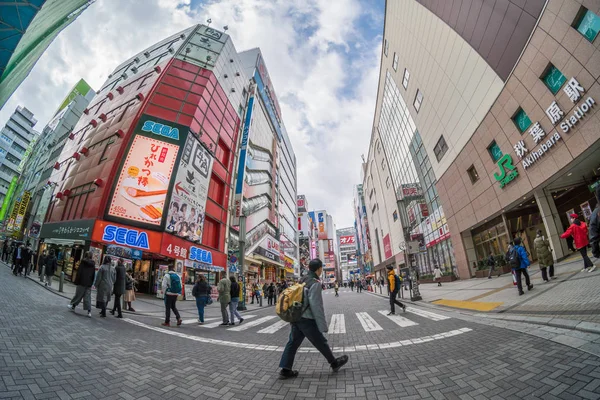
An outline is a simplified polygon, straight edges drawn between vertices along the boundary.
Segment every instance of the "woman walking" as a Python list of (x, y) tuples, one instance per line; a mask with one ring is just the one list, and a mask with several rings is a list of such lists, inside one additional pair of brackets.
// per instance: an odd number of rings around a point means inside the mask
[(274, 305), (275, 301), (275, 296), (276, 288), (273, 282), (271, 282), (269, 286), (267, 288), (266, 293), (268, 297), (268, 304), (269, 306)]
[(125, 293), (126, 289), (126, 275), (125, 266), (120, 258), (117, 263), (117, 267), (115, 269), (115, 279), (113, 287), (114, 299), (113, 308), (110, 313), (114, 315), (116, 310), (118, 311), (117, 318), (123, 318), (122, 312), (122, 308), (121, 297)]
[(238, 319), (240, 324), (245, 320), (241, 316), (237, 310), (237, 308), (239, 301), (239, 286), (234, 277), (230, 275), (231, 287), (230, 291), (231, 295), (231, 300), (229, 306), (230, 316), (229, 325), (235, 325), (235, 317), (239, 318)]
[(135, 293), (135, 284), (136, 282), (132, 275), (132, 270), (128, 269), (126, 273), (126, 288), (125, 286), (126, 291), (124, 296), (124, 300), (127, 304), (127, 310), (132, 312), (136, 312), (135, 311), (132, 306), (132, 302), (136, 300)]
[(85, 311), (87, 311), (87, 316), (91, 318), (91, 288), (94, 282), (95, 268), (95, 263), (90, 252), (86, 252), (84, 257), (81, 261), (79, 267), (74, 283), (77, 285), (75, 294), (67, 307), (73, 312), (82, 299), (83, 301), (83, 306)]
[(549, 282), (548, 275), (548, 271), (550, 279), (555, 279), (554, 274), (554, 261), (552, 255), (550, 246), (549, 241), (545, 239), (543, 235), (541, 230), (538, 230), (536, 237), (534, 241), (534, 247), (538, 258), (539, 266), (541, 271), (542, 277), (545, 282)]
[(573, 237), (575, 247), (581, 254), (584, 262), (584, 266), (582, 272), (586, 271), (591, 272), (595, 268), (594, 265), (590, 259), (587, 254), (587, 247), (589, 243), (588, 234), (588, 229), (586, 224), (578, 219), (578, 215), (574, 213), (570, 215), (572, 223), (568, 229), (560, 237), (565, 239), (571, 236)]
[(116, 278), (115, 271), (112, 267), (111, 262), (112, 261), (110, 256), (105, 256), (104, 262), (98, 271), (94, 282), (97, 292), (97, 307), (101, 309), (100, 314), (101, 317), (106, 317), (106, 310)]
[(198, 311), (198, 320), (199, 324), (204, 324), (204, 309), (207, 304), (210, 297), (211, 290), (210, 286), (203, 275), (199, 275), (192, 290), (192, 294), (195, 298)]
[(439, 266), (436, 265), (434, 268), (434, 277), (438, 284), (438, 287), (442, 286), (441, 280), (442, 274), (440, 268), (439, 270)]

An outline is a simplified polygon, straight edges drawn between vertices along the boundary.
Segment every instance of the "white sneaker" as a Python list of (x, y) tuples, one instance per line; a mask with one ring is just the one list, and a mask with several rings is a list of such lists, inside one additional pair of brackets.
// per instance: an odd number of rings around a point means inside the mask
[(92, 316), (91, 311), (88, 311), (87, 316), (89, 318), (93, 317)]
[(580, 271), (582, 272), (586, 272), (587, 271), (587, 267), (585, 267)]
[(592, 272), (596, 269), (596, 265), (595, 265), (591, 267), (590, 267), (587, 272)]
[(70, 311), (74, 311), (74, 307), (70, 304), (67, 305), (67, 306)]

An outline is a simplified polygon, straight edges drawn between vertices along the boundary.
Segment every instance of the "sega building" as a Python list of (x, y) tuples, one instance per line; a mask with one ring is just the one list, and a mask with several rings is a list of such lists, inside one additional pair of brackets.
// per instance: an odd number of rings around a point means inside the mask
[(48, 184), (56, 187), (40, 236), (43, 240), (42, 250), (55, 249), (68, 279), (74, 279), (84, 251), (91, 251), (98, 266), (105, 254), (123, 260), (134, 272), (139, 291), (152, 294), (157, 292), (162, 276), (171, 264), (182, 277), (188, 298), (196, 274), (205, 274), (213, 285), (224, 275), (226, 264), (225, 239), (235, 151), (242, 109), (245, 78), (231, 39), (223, 33), (202, 25), (197, 25), (164, 40), (141, 52), (117, 67), (104, 84), (70, 134)]

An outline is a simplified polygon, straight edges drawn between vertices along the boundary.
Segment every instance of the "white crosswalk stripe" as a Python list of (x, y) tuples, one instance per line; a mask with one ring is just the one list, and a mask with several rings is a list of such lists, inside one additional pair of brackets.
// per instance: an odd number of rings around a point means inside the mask
[(365, 312), (358, 312), (360, 313), (356, 313), (356, 315), (364, 330), (367, 332), (382, 330), (384, 329), (367, 313)]
[[(198, 324), (198, 319), (185, 319), (187, 320), (183, 320), (182, 323), (183, 325)], [(220, 320), (222, 319), (218, 317), (215, 317), (211, 318), (205, 318), (204, 320), (205, 322), (209, 321)]]
[[(199, 325), (199, 327), (206, 328), (210, 329), (215, 328), (221, 325), (222, 323), (221, 318), (217, 318), (218, 320), (219, 321), (208, 324)], [(250, 319), (256, 317), (256, 315), (244, 315), (243, 317), (246, 321), (246, 319)]]
[(433, 312), (422, 310), (415, 308), (407, 308), (407, 312), (413, 313), (422, 317), (433, 320), (434, 321), (439, 321), (443, 320), (450, 319), (450, 317), (445, 316), (433, 313)]
[(379, 311), (379, 313), (385, 316), (401, 327), (405, 327), (417, 325), (419, 324), (408, 319), (396, 314), (394, 315), (388, 315), (389, 311)]
[(276, 332), (285, 327), (290, 325), (289, 322), (288, 322), (281, 320), (274, 324), (258, 331), (257, 333), (261, 333), (272, 334)]
[(346, 333), (345, 321), (344, 314), (333, 314), (332, 317), (329, 327), (329, 333), (332, 334), (341, 334)]
[(277, 316), (264, 316), (266, 317), (259, 318), (250, 322), (247, 323), (243, 323), (232, 328), (229, 328), (228, 331), (242, 331), (261, 324), (270, 320), (276, 317)]

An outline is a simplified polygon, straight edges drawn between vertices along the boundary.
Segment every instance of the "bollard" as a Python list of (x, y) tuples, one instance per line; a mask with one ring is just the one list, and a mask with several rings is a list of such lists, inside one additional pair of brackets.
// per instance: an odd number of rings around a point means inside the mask
[(64, 280), (65, 275), (64, 271), (61, 271), (59, 285), (59, 292), (63, 292)]

